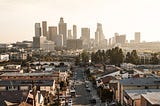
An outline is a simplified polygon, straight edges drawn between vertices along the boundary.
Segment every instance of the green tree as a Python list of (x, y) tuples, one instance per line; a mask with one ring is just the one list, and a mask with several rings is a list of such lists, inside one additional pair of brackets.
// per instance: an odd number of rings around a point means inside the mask
[(84, 50), (81, 55), (82, 61), (83, 62), (89, 62), (89, 53)]
[(136, 64), (140, 63), (139, 62), (139, 58), (136, 50), (132, 50), (130, 59), (131, 63)]
[(152, 53), (154, 54), (150, 54), (152, 55), (151, 60), (151, 64), (158, 64), (159, 63), (158, 54), (156, 53)]
[(131, 56), (130, 52), (127, 52), (125, 60), (126, 63), (130, 63), (131, 61)]
[(113, 64), (114, 64), (119, 66), (123, 61), (124, 57), (122, 49), (118, 48), (120, 47), (116, 47), (111, 50), (109, 56), (110, 54), (109, 59), (110, 57), (110, 63)]

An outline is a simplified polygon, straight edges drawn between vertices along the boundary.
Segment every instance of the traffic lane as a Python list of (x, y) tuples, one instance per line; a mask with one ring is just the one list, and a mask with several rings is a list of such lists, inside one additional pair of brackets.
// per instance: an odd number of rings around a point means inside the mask
[(89, 101), (91, 97), (90, 93), (86, 91), (85, 84), (83, 78), (84, 78), (83, 75), (84, 77), (83, 70), (80, 68), (76, 70), (75, 75), (75, 82), (76, 96), (74, 104), (75, 103), (74, 105), (77, 106), (77, 105), (90, 106), (90, 102)]

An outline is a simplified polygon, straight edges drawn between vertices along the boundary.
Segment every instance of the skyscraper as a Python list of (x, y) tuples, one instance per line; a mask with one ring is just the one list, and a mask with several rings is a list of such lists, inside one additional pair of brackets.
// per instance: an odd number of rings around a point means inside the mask
[(36, 37), (40, 37), (41, 35), (41, 28), (40, 23), (35, 23), (35, 35)]
[(88, 28), (82, 28), (81, 31), (81, 38), (83, 41), (83, 45), (88, 45), (90, 40), (90, 29)]
[[(40, 23), (35, 23), (35, 36), (33, 38), (33, 48), (40, 49), (38, 48), (42, 48), (44, 50), (51, 51), (49, 50), (53, 51), (55, 47), (55, 43), (51, 41), (48, 41), (46, 38), (46, 36), (41, 36), (41, 30)], [(45, 25), (46, 24), (43, 24), (43, 28)]]
[(69, 30), (68, 31), (68, 39), (73, 39), (72, 33), (71, 32), (73, 31)]
[(77, 26), (75, 25), (73, 25), (73, 39), (77, 39)]
[(67, 23), (64, 23), (64, 21), (62, 17), (60, 18), (59, 27), (59, 35), (61, 35), (62, 33), (63, 37), (63, 42), (64, 46), (66, 46), (67, 36)]
[(140, 32), (135, 32), (135, 43), (140, 43)]
[(95, 34), (95, 41), (96, 45), (100, 47), (101, 46), (103, 46), (105, 37), (104, 36), (102, 28), (102, 24), (98, 23), (97, 24), (97, 28)]
[(42, 35), (47, 38), (48, 38), (47, 35), (47, 21), (42, 21)]
[(115, 36), (115, 40), (116, 44), (122, 44), (126, 43), (126, 35), (124, 34), (125, 35)]
[(55, 26), (50, 26), (49, 29), (48, 33), (49, 37), (48, 35), (49, 39), (50, 40), (55, 42), (57, 38), (56, 39), (57, 35), (57, 27)]

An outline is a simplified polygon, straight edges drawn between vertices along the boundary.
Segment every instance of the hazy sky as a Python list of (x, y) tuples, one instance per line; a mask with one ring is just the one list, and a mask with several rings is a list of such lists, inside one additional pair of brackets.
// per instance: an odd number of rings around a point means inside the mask
[(0, 0), (0, 43), (5, 42), (13, 42), (25, 40), (31, 40), (34, 35), (34, 22), (40, 22), (46, 20), (50, 26), (57, 26), (61, 16), (67, 24), (68, 29), (71, 29), (73, 24), (77, 25), (79, 34), (78, 37), (80, 36), (80, 27), (91, 27), (91, 37), (94, 38), (94, 34), (96, 27), (97, 22), (102, 23), (105, 36), (107, 39), (115, 35), (113, 33), (126, 34), (128, 39), (134, 39), (134, 32), (141, 32), (142, 40), (149, 41), (160, 41), (160, 0)]

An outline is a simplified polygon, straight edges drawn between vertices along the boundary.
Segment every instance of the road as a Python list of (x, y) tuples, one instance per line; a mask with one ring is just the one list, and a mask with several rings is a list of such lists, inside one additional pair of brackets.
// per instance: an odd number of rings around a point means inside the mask
[(84, 71), (84, 68), (76, 68), (75, 71), (74, 75), (75, 79), (75, 86), (76, 94), (76, 98), (73, 99), (73, 104), (74, 102), (73, 106), (91, 106), (89, 101), (91, 97), (90, 92), (86, 91), (84, 79), (84, 73), (83, 75)]
[[(76, 79), (74, 81), (76, 93), (76, 97), (72, 99), (73, 101), (73, 106), (105, 106), (104, 104), (100, 103), (100, 100), (98, 96), (97, 97), (96, 89), (92, 87), (92, 83), (90, 81), (89, 84), (89, 88), (91, 88), (91, 92), (89, 92), (86, 90), (85, 83), (84, 68), (79, 67), (81, 68), (76, 68), (74, 71), (74, 75), (72, 76)], [(96, 104), (91, 104), (90, 102), (91, 98), (95, 98), (97, 102)]]

